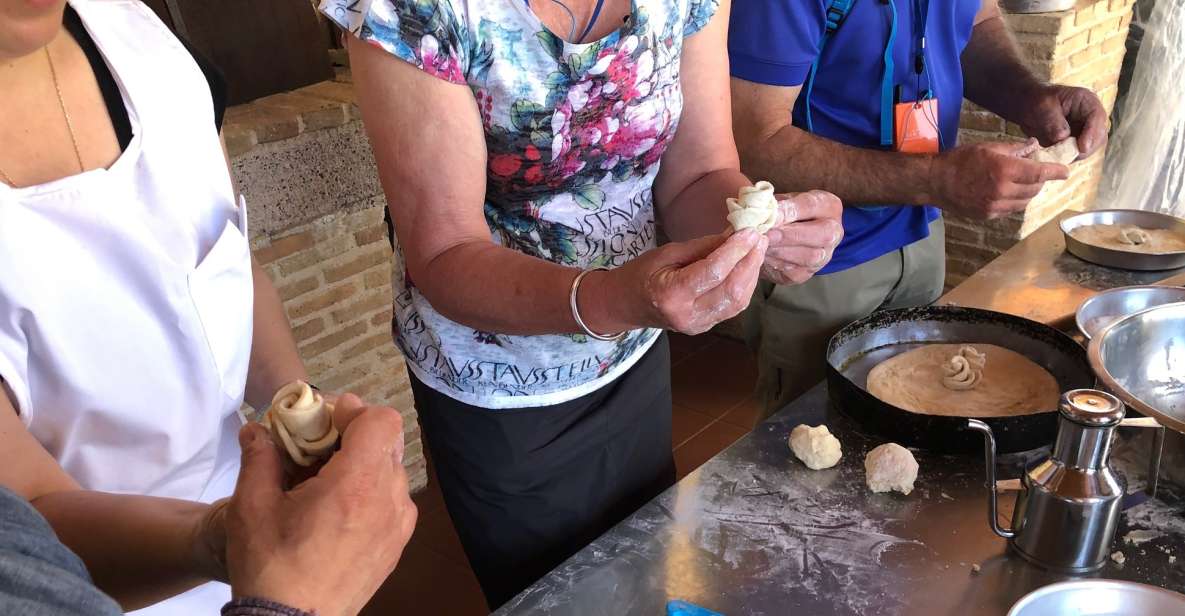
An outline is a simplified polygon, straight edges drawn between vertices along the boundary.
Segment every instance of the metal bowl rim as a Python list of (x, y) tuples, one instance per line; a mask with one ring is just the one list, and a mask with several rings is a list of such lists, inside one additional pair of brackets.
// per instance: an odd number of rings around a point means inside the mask
[(1087, 350), (1087, 355), (1091, 368), (1106, 390), (1111, 392), (1118, 397), (1127, 405), (1143, 415), (1157, 419), (1164, 426), (1177, 432), (1185, 434), (1185, 422), (1164, 414), (1158, 411), (1131, 394), (1115, 380), (1105, 368), (1101, 356), (1102, 343), (1113, 329), (1131, 320), (1139, 318), (1146, 314), (1161, 310), (1167, 310), (1171, 308), (1185, 308), (1185, 302), (1175, 302), (1151, 307), (1124, 317), (1113, 322), (1101, 330), (1098, 336), (1091, 340)]
[[(1092, 337), (1086, 327), (1082, 319), (1083, 312), (1094, 302), (1104, 297), (1130, 291), (1147, 289), (1152, 290), (1175, 290), (1185, 294), (1185, 287), (1169, 285), (1148, 284), (1150, 285), (1133, 285), (1113, 288), (1102, 291), (1088, 298), (1081, 303), (1075, 312), (1075, 324), (1080, 333), (1089, 341)], [(1145, 310), (1167, 304), (1159, 304), (1155, 306), (1149, 306), (1141, 310)], [(1124, 315), (1115, 321), (1117, 321), (1132, 315)], [(1101, 328), (1098, 332), (1100, 335), (1105, 328)], [(1170, 304), (1179, 302), (1167, 302)]]
[(1137, 589), (1141, 591), (1168, 596), (1185, 604), (1185, 596), (1170, 590), (1153, 585), (1122, 580), (1104, 579), (1093, 579), (1089, 580), (1074, 580), (1059, 582), (1043, 586), (1026, 594), (1014, 604), (1006, 616), (1018, 616), (1020, 610), (1027, 607), (1037, 600), (1045, 596), (1065, 590), (1110, 588), (1118, 590), (1127, 589)]

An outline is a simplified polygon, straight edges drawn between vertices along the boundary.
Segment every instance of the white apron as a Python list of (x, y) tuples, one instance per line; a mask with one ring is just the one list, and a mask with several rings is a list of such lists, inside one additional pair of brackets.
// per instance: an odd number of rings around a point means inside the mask
[[(237, 432), (251, 346), (253, 291), (245, 207), (238, 206), (216, 133), (209, 85), (188, 52), (147, 7), (134, 0), (70, 0), (116, 77), (136, 135), (113, 167), (19, 190), (0, 183), (0, 371), (29, 430), (69, 474), (86, 489), (211, 502), (232, 493), (238, 469)], [(209, 584), (136, 613), (154, 615), (215, 614), (230, 595), (224, 584)]]

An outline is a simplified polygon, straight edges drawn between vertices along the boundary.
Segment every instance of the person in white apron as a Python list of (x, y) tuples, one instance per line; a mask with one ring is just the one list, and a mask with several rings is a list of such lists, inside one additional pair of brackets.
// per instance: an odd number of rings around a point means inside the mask
[[(207, 581), (224, 578), (222, 517), (208, 504), (232, 494), (238, 470), (240, 407), (244, 400), (261, 409), (283, 383), (306, 378), (276, 290), (249, 255), (245, 207), (237, 199), (214, 122), (210, 89), (193, 57), (150, 9), (135, 0), (29, 0), (0, 0), (0, 301), (0, 436), (0, 482), (30, 501), (48, 519), (61, 540), (82, 557), (100, 587), (128, 609), (149, 606), (136, 615), (214, 614), (229, 598), (228, 586)], [(109, 70), (130, 124), (131, 141), (121, 148), (96, 75)], [(63, 10), (79, 19), (99, 55), (89, 61), (77, 38), (63, 28)]]

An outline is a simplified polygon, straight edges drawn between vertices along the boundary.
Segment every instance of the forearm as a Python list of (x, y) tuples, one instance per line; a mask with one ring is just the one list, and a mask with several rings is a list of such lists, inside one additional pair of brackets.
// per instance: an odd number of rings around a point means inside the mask
[(82, 559), (97, 586), (116, 600), (128, 611), (149, 605), (185, 591), (218, 576), (216, 564), (203, 557), (204, 552), (198, 548), (197, 531), (209, 509), (208, 505), (180, 500), (76, 490), (55, 492), (33, 499), (32, 503), (49, 521), (61, 541)]
[(933, 203), (932, 168), (935, 157), (931, 155), (890, 152), (849, 146), (811, 134), (792, 125), (786, 126), (749, 147), (742, 147), (742, 168), (749, 177), (771, 181), (779, 192), (800, 192), (817, 189), (835, 194), (847, 204), (876, 203), (919, 205)]
[(1023, 124), (1025, 117), (1032, 105), (1033, 93), (1045, 85), (1029, 69), (1020, 58), (1016, 45), (1001, 16), (997, 15), (976, 24), (972, 36), (961, 57), (961, 62), (965, 79), (965, 94), (966, 98), (1012, 122)]
[(674, 241), (684, 241), (719, 233), (727, 227), (727, 212), (726, 199), (736, 197), (740, 187), (752, 185), (752, 181), (737, 169), (721, 169), (705, 174), (687, 186), (669, 202), (658, 206), (661, 224), (666, 235)]
[(254, 322), (251, 353), (245, 396), (247, 403), (257, 410), (262, 411), (268, 407), (276, 391), (285, 384), (295, 380), (308, 380), (307, 373), (299, 355), (280, 296), (265, 271), (253, 260), (254, 307), (253, 312)]
[(439, 313), (453, 321), (480, 331), (512, 335), (567, 334), (580, 332), (571, 314), (568, 300), (570, 287), (579, 270), (559, 265), (506, 248), (487, 241), (472, 241), (452, 247), (431, 260), (422, 272), (412, 273), (417, 287)]

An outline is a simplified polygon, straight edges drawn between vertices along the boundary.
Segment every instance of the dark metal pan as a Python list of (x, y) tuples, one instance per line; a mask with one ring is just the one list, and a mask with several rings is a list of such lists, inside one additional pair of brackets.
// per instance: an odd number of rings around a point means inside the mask
[[(1016, 316), (986, 310), (949, 306), (930, 306), (900, 310), (882, 311), (848, 325), (831, 338), (827, 354), (827, 380), (831, 401), (843, 412), (854, 418), (864, 429), (901, 444), (942, 453), (982, 453), (982, 441), (978, 434), (963, 430), (967, 418), (924, 415), (905, 410), (882, 401), (866, 391), (867, 377), (872, 368), (893, 356), (929, 343), (969, 343), (994, 344), (1022, 354), (1051, 372), (1062, 391), (1093, 387), (1096, 380), (1084, 348), (1067, 335), (1049, 326)], [(1051, 444), (1056, 436), (1056, 408), (1025, 416), (981, 418), (995, 433), (999, 451), (1003, 453), (1024, 451)]]

